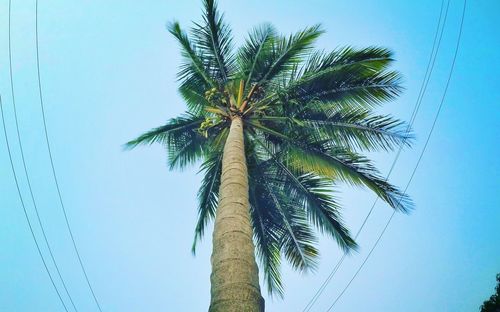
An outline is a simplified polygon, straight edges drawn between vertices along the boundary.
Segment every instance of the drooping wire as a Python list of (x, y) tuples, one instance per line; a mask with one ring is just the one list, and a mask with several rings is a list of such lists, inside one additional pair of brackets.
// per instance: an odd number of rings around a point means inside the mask
[[(410, 132), (421, 105), (422, 101), (432, 74), (436, 58), (440, 47), (445, 25), (447, 19), (450, 0), (447, 1), (447, 5), (445, 10), (444, 19), (443, 18), (444, 0), (442, 0), (441, 3), (439, 16), (434, 37), (431, 51), (422, 83), (420, 87), (419, 93), (410, 117), (410, 121), (406, 130), (406, 137)], [(320, 287), (313, 296), (303, 310), (303, 312), (309, 311), (326, 288), (337, 272), (347, 256), (348, 255), (344, 253)], [(379, 199), (378, 195), (372, 205), (367, 215), (364, 219), (354, 238), (355, 241), (359, 236), (371, 215)], [(385, 179), (387, 181), (393, 171), (402, 151), (404, 143), (402, 143), (398, 151)], [(443, 19), (442, 28), (441, 26), (441, 22)]]
[(2, 120), (3, 130), (4, 135), (10, 163), (16, 186), (17, 191), (29, 229), (37, 250), (40, 257), (42, 261), (44, 268), (48, 275), (52, 285), (65, 311), (68, 312), (66, 305), (56, 285), (48, 267), (44, 257), (41, 251), (38, 241), (34, 232), (33, 227), (29, 218), (19, 185), (14, 165), (7, 132), (5, 120), (1, 95), (0, 96), (0, 112)]
[[(409, 180), (405, 188), (404, 192), (402, 196), (404, 196), (411, 183), (418, 168), (420, 164), (434, 130), (439, 116), (441, 112), (455, 66), (460, 44), (462, 34), (464, 19), (465, 17), (467, 0), (464, 0), (464, 2), (461, 19), (459, 33), (455, 50), (452, 63), (443, 94), (440, 103), (439, 107), (428, 135), (426, 141), (415, 166), (412, 172)], [(341, 293), (339, 294), (328, 309), (327, 312), (331, 311), (335, 305), (347, 290), (357, 276), (368, 260), (379, 243), (391, 222), (395, 214), (394, 210), (382, 231), (379, 235), (376, 241), (362, 263)]]
[(98, 308), (102, 312), (102, 310), (99, 302), (92, 287), (81, 256), (76, 243), (70, 224), (62, 196), (57, 176), (52, 153), (48, 132), (43, 97), (40, 69), (39, 46), (38, 18), (39, 14), (38, 7), (38, 0), (35, 1), (35, 35), (36, 57), (38, 87), (39, 99), (42, 117), (46, 144), (50, 161), (53, 179), (56, 187), (59, 201), (64, 217), (67, 229), (69, 233), (75, 253), (76, 253), (79, 264), (84, 276), (89, 289)]
[[(76, 307), (60, 271), (45, 231), (38, 209), (33, 191), (30, 180), (24, 153), (21, 137), (18, 120), (14, 88), (13, 76), (12, 61), (11, 26), (11, 0), (9, 0), (9, 8), (8, 12), (9, 16), (8, 21), (8, 41), (9, 63), (9, 71), (11, 88), (12, 100), (14, 112), (15, 124), (17, 137), (20, 150), (23, 167), (31, 199), (41, 231), (51, 259), (57, 274), (70, 301), (75, 311), (78, 311)], [(7, 141), (7, 133), (5, 133)], [(15, 175), (15, 171), (13, 167), (13, 171)], [(5, 126), (5, 120), (4, 122), (4, 128)], [(16, 181), (17, 183), (17, 176)]]

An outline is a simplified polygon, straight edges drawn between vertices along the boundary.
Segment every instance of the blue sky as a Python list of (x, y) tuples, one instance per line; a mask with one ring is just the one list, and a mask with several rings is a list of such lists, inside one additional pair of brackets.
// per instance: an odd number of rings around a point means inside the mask
[[(196, 194), (200, 179), (196, 168), (180, 172), (167, 171), (164, 150), (159, 146), (124, 152), (120, 145), (143, 131), (159, 125), (185, 109), (176, 89), (175, 73), (180, 62), (179, 49), (165, 29), (166, 22), (177, 18), (185, 27), (200, 17), (200, 1), (76, 1), (40, 1), (40, 60), (48, 126), (58, 173), (71, 224), (91, 281), (105, 311), (202, 311), (208, 308), (211, 241), (205, 238), (196, 257), (190, 253), (196, 214)], [(493, 291), (495, 274), (500, 272), (499, 130), (498, 51), (500, 43), (499, 2), (494, 0), (469, 1), (461, 48), (446, 101), (431, 142), (409, 190), (417, 209), (410, 215), (397, 215), (371, 258), (333, 311), (474, 311)], [(395, 50), (395, 68), (403, 72), (406, 91), (398, 100), (387, 104), (384, 110), (408, 121), (424, 75), (441, 1), (324, 1), (264, 1), (220, 0), (220, 6), (231, 24), (238, 43), (252, 26), (269, 21), (285, 34), (319, 22), (327, 31), (316, 46), (326, 50), (347, 44), (356, 46), (381, 45)], [(96, 311), (72, 249), (51, 176), (37, 91), (34, 33), (34, 1), (13, 1), (12, 37), (14, 81), (22, 140), (34, 193), (53, 251), (79, 311)], [(0, 147), (0, 311), (62, 311), (30, 236), (15, 187), (3, 138)], [(450, 67), (463, 2), (452, 0), (440, 54), (414, 128), (417, 138), (413, 149), (404, 151), (390, 181), (404, 187), (421, 150), (436, 111)], [(284, 267), (286, 291), (284, 300), (267, 298), (267, 311), (301, 311), (342, 254), (333, 242), (321, 240), (321, 262), (317, 271), (303, 274)], [(380, 202), (359, 239), (360, 251), (349, 257), (311, 311), (325, 311), (363, 260), (392, 211)], [(15, 130), (8, 72), (7, 0), (0, 1), (0, 87), (15, 164), (30, 217), (35, 218), (22, 168)], [(340, 188), (346, 222), (355, 231), (360, 225), (375, 197), (362, 189)], [(394, 154), (372, 154), (382, 173), (387, 173)]]

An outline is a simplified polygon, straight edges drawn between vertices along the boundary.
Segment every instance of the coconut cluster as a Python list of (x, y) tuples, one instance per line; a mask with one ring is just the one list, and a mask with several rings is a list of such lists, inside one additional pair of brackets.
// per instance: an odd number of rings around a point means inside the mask
[(205, 93), (205, 97), (207, 100), (209, 102), (214, 104), (215, 103), (225, 103), (226, 101), (223, 94), (218, 90), (216, 88), (212, 88), (212, 89), (206, 91)]
[(216, 125), (216, 121), (213, 119), (209, 117), (207, 117), (200, 125), (200, 126), (196, 131), (200, 134), (205, 137), (208, 137), (208, 130), (215, 125)]

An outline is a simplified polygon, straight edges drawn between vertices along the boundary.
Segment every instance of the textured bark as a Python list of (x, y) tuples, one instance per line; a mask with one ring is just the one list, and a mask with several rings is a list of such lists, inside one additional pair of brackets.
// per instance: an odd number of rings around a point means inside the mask
[(221, 182), (219, 194), (219, 202), (216, 215), (213, 236), (213, 250), (211, 260), (212, 265), (211, 284), (211, 297), (210, 312), (264, 312), (264, 300), (260, 293), (258, 269), (255, 259), (253, 239), (249, 208), (248, 189), (248, 176), (244, 145), (243, 124), (239, 117), (235, 117), (232, 122), (227, 140), (224, 149)]

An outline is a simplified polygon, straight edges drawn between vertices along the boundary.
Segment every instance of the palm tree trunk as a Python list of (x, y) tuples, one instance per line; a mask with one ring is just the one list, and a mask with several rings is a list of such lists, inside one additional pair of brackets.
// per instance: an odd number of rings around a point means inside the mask
[(250, 217), (248, 193), (248, 176), (244, 145), (243, 124), (241, 118), (234, 116), (224, 149), (221, 182), (219, 194), (219, 202), (216, 215), (213, 236), (213, 250), (211, 260), (212, 265), (211, 284), (211, 301), (209, 312), (264, 312), (264, 300), (260, 293), (258, 269), (255, 259), (252, 228)]

